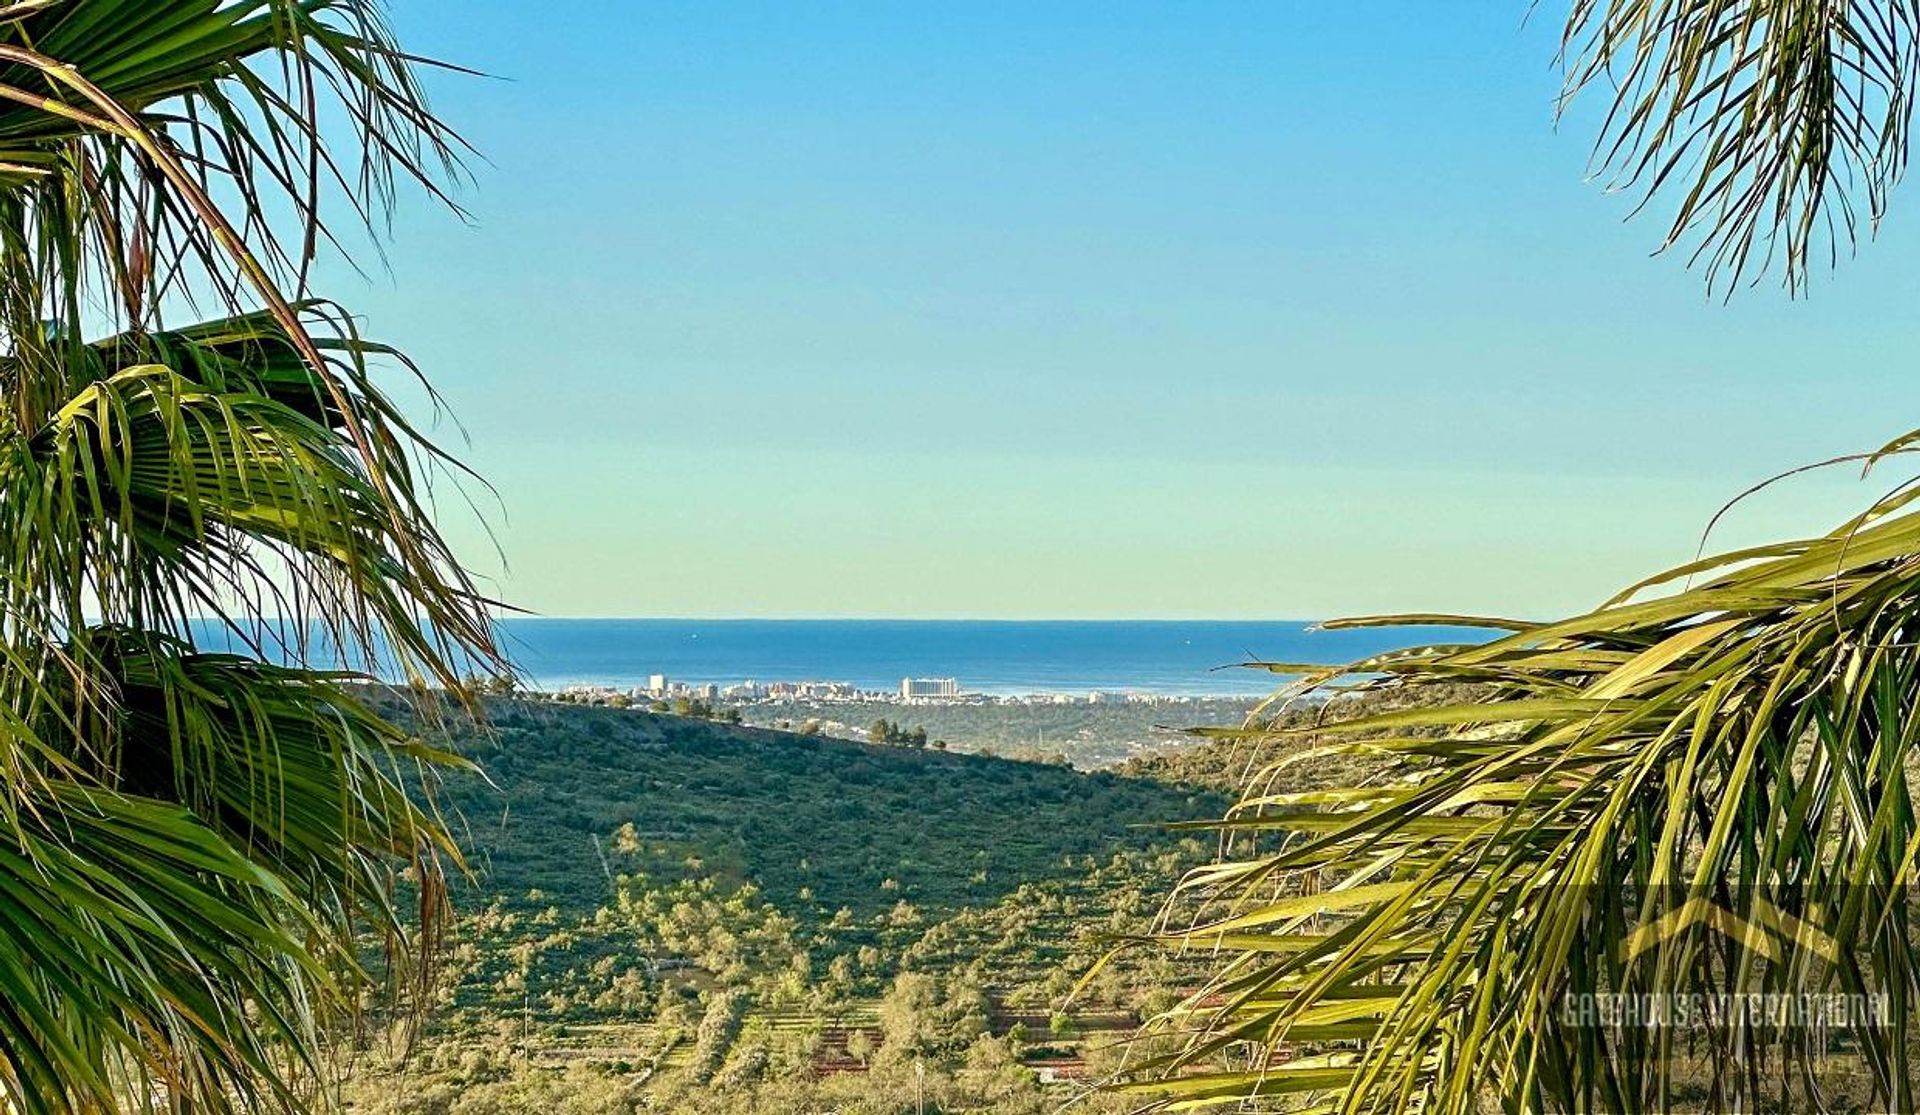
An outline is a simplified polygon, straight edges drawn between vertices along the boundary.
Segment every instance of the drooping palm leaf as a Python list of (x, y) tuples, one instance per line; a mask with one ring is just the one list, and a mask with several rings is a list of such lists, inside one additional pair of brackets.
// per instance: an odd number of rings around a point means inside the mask
[[(1909, 484), (1832, 533), (1704, 559), (1634, 586), (1595, 611), (1553, 623), (1485, 622), (1496, 635), (1485, 645), (1416, 648), (1350, 665), (1278, 667), (1303, 676), (1280, 701), (1333, 686), (1395, 696), (1389, 712), (1328, 722), (1310, 743), (1277, 738), (1256, 722), (1233, 735), (1279, 750), (1221, 822), (1223, 857), (1182, 884), (1162, 945), (1214, 950), (1216, 977), (1156, 1024), (1187, 1039), (1180, 1053), (1140, 1064), (1120, 1085), (1163, 1109), (1423, 1112), (1913, 1109), (1910, 1015), (1920, 993), (1920, 954), (1907, 895), (1920, 868), (1920, 833), (1907, 772), (1920, 757), (1920, 514)], [(1596, 164), (1618, 184), (1676, 204), (1668, 244), (1690, 239), (1713, 280), (1754, 278), (1777, 266), (1798, 290), (1812, 262), (1878, 221), (1905, 166), (1920, 43), (1920, 8), (1903, 0), (1574, 0), (1566, 29), (1569, 92), (1612, 90)], [(1621, 1018), (1609, 1011), (1755, 1004), (1830, 1004), (1855, 1013), (1831, 1031), (1803, 1017), (1772, 1027), (1735, 1013)], [(1368, 772), (1349, 784), (1287, 792), (1290, 775), (1336, 755)], [(1911, 434), (1866, 460), (1897, 460), (1920, 444)]]
[(9, 931), (0, 941), (0, 1073), (10, 1105), (26, 1114), (130, 1109), (144, 1097), (173, 1102), (204, 1096), (214, 1109), (292, 1105), (295, 1062), (316, 1046), (315, 1011), (348, 991), (329, 968), (334, 957), (314, 957), (298, 903), (271, 874), (249, 863), (178, 806), (71, 786), (37, 803), (0, 852), (0, 903)]
[(1596, 86), (1612, 98), (1595, 155), (1596, 171), (1617, 187), (1676, 202), (1666, 245), (1694, 241), (1690, 256), (1729, 282), (1757, 278), (1776, 266), (1792, 288), (1804, 282), (1811, 264), (1832, 257), (1878, 223), (1906, 164), (1910, 119), (1920, 68), (1920, 7), (1903, 0), (1572, 0), (1565, 38), (1569, 96)]
[[(1662, 596), (1622, 598), (1589, 615), (1516, 632), (1487, 644), (1360, 664), (1364, 688), (1404, 690), (1470, 681), (1488, 695), (1328, 724), (1321, 747), (1282, 760), (1303, 765), (1330, 753), (1380, 756), (1377, 778), (1345, 790), (1252, 795), (1217, 825), (1231, 837), (1227, 860), (1188, 881), (1200, 920), (1168, 942), (1219, 948), (1234, 959), (1169, 1024), (1199, 1024), (1201, 1037), (1161, 1071), (1249, 1042), (1263, 1090), (1303, 1080), (1279, 1053), (1293, 1046), (1348, 1042), (1342, 1079), (1313, 1076), (1334, 1110), (1476, 1111), (1487, 1100), (1545, 1109), (1672, 1110), (1682, 1089), (1703, 1091), (1714, 1109), (1818, 1102), (1810, 1084), (1836, 1067), (1807, 1026), (1764, 1040), (1734, 1023), (1689, 1029), (1598, 1026), (1570, 1009), (1596, 1000), (1702, 1002), (1723, 994), (1857, 995), (1887, 1006), (1887, 1024), (1854, 1029), (1870, 1104), (1912, 1105), (1905, 1014), (1920, 983), (1907, 900), (1920, 843), (1906, 771), (1920, 734), (1920, 517), (1894, 504), (1836, 532), (1727, 567), (1691, 568), (1699, 583)], [(1168, 1094), (1198, 1101), (1198, 1077), (1168, 1083)], [(1219, 1103), (1253, 1093), (1220, 1085)]]
[[(457, 688), (466, 672), (499, 668), (483, 601), (428, 517), (430, 475), (452, 465), (379, 389), (381, 366), (416, 375), (399, 355), (358, 337), (347, 315), (306, 290), (309, 263), (329, 237), (323, 211), (374, 223), (402, 177), (434, 190), (458, 143), (429, 113), (372, 0), (53, 0), (0, 6), (0, 920), (0, 1109), (62, 1115), (121, 1109), (306, 1110), (328, 1025), (358, 1004), (373, 978), (358, 946), (369, 931), (389, 943), (406, 987), (424, 977), (442, 919), (441, 861), (456, 852), (419, 790), (452, 758), (395, 727), (337, 671), (392, 668), (419, 685)], [(194, 646), (208, 619), (223, 630), (218, 648)], [(215, 320), (179, 325), (181, 315), (210, 304)]]

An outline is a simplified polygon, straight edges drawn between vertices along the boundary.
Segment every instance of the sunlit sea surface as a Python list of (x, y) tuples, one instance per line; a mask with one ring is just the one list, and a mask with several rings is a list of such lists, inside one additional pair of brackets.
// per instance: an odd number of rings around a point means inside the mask
[(552, 688), (575, 684), (642, 686), (653, 673), (693, 684), (811, 680), (849, 682), (864, 689), (897, 690), (902, 677), (954, 677), (966, 691), (999, 694), (1103, 691), (1190, 695), (1265, 694), (1282, 680), (1269, 672), (1233, 667), (1249, 661), (1346, 662), (1397, 647), (1437, 642), (1474, 642), (1488, 637), (1485, 631), (1431, 627), (1315, 632), (1304, 622), (1108, 621), (961, 621), (550, 619), (519, 618), (502, 622), (507, 650), (539, 687)]

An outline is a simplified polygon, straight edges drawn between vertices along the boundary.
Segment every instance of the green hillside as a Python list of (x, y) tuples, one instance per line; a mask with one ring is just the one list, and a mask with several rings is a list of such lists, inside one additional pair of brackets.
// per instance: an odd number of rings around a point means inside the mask
[(462, 910), (443, 1000), (425, 1046), (405, 1061), (378, 1044), (359, 1060), (344, 1095), (353, 1111), (459, 1115), (540, 1108), (550, 1099), (578, 1112), (864, 1109), (903, 1088), (910, 1063), (915, 1088), (935, 1088), (933, 1110), (1044, 1111), (1067, 1093), (1041, 1080), (1075, 1075), (1150, 1008), (1145, 989), (1176, 986), (1181, 978), (1164, 955), (1144, 952), (1107, 966), (1070, 1006), (1066, 994), (1120, 933), (1144, 929), (1169, 884), (1205, 852), (1156, 828), (1161, 822), (1219, 814), (1224, 797), (1155, 780), (957, 753), (854, 743), (641, 712), (512, 701), (495, 706), (493, 731), (459, 741), (486, 773), (452, 779), (439, 798), (464, 829), (478, 877), (457, 896)]
[(493, 786), (469, 777), (449, 786), (446, 800), (463, 818), (486, 893), (519, 899), (536, 888), (565, 912), (587, 911), (612, 897), (598, 854), (626, 824), (654, 854), (645, 866), (652, 875), (690, 873), (752, 883), (775, 905), (796, 915), (847, 908), (864, 917), (908, 900), (932, 916), (993, 901), (1020, 884), (1061, 875), (1065, 860), (1149, 844), (1154, 835), (1138, 827), (1218, 810), (1221, 803), (1155, 781), (956, 753), (861, 744), (633, 711), (588, 709), (528, 702), (504, 707), (496, 712), (495, 738), (470, 740), (465, 750), (483, 764)]

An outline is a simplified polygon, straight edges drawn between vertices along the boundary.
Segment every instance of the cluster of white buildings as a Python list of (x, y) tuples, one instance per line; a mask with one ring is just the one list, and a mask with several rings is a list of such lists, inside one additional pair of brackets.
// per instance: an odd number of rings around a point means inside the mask
[(1136, 692), (1042, 693), (995, 696), (964, 692), (956, 678), (903, 678), (896, 693), (862, 690), (850, 683), (826, 681), (786, 681), (762, 683), (750, 680), (722, 687), (715, 684), (677, 682), (662, 674), (653, 674), (646, 685), (624, 690), (603, 686), (571, 686), (562, 691), (564, 698), (591, 703), (610, 703), (617, 697), (636, 703), (682, 699), (729, 702), (736, 705), (763, 701), (896, 702), (909, 705), (967, 703), (1033, 706), (1089, 704), (1177, 705), (1204, 701), (1208, 698)]
[(710, 702), (721, 697), (721, 688), (713, 683), (695, 684), (673, 681), (663, 674), (653, 674), (645, 687), (632, 689), (628, 695), (634, 700), (666, 700), (678, 698), (706, 700)]
[[(862, 690), (852, 683), (833, 681), (780, 681), (761, 683), (751, 679), (722, 687), (711, 684), (695, 685), (674, 682), (664, 675), (651, 675), (647, 687), (632, 690), (629, 695), (633, 700), (658, 700), (682, 697), (743, 703), (769, 701), (871, 702), (891, 699), (892, 693)], [(902, 678), (897, 698), (906, 703), (955, 700), (968, 697), (955, 678)]]
[(1092, 691), (1083, 695), (1070, 693), (1038, 693), (1000, 696), (991, 698), (992, 703), (1004, 705), (1065, 705), (1088, 704), (1174, 705), (1198, 703), (1212, 699), (1205, 697), (1133, 692)]
[(751, 679), (741, 683), (723, 688), (720, 695), (725, 699), (740, 701), (812, 699), (817, 700), (855, 700), (864, 695), (851, 683), (815, 681), (758, 683)]
[(717, 685), (674, 682), (662, 675), (653, 675), (647, 685), (624, 689), (600, 685), (572, 685), (559, 690), (560, 696), (576, 701), (600, 704), (613, 702), (615, 698), (623, 698), (632, 702), (679, 699), (699, 699), (711, 702), (720, 698), (723, 691)]
[(833, 681), (761, 682), (750, 680), (722, 687), (714, 683), (691, 683), (676, 681), (663, 674), (652, 674), (645, 685), (625, 689), (594, 685), (573, 685), (560, 690), (560, 695), (569, 699), (591, 703), (608, 703), (618, 696), (634, 702), (692, 699), (741, 703), (769, 700), (802, 700), (847, 701), (884, 699), (888, 694), (863, 691), (850, 683)]

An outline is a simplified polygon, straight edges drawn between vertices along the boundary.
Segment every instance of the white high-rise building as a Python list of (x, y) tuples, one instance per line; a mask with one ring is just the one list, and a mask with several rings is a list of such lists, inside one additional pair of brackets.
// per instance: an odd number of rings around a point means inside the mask
[(960, 695), (960, 687), (956, 678), (902, 678), (900, 693), (901, 699), (956, 697)]

